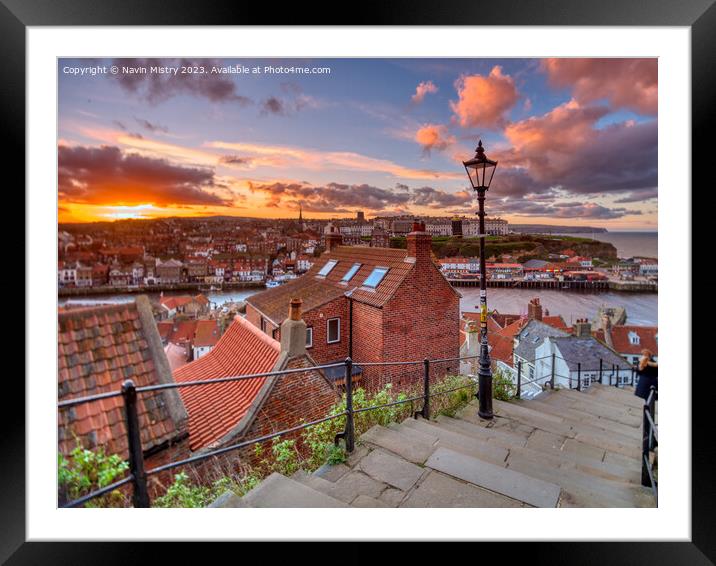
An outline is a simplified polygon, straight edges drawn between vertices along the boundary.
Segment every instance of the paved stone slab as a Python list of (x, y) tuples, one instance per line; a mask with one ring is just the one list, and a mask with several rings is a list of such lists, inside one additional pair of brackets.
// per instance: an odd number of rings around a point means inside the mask
[(241, 497), (240, 497), (231, 491), (226, 491), (207, 507), (214, 508), (243, 508), (248, 507)]
[(462, 433), (474, 438), (485, 439), (493, 442), (498, 445), (506, 448), (510, 448), (514, 446), (525, 446), (529, 436), (534, 429), (530, 429), (529, 433), (523, 432), (516, 432), (508, 430), (489, 428), (461, 419), (455, 419), (440, 415), (437, 419), (437, 423), (442, 427), (458, 432)]
[(365, 456), (369, 453), (370, 449), (366, 446), (361, 444), (357, 444), (354, 449), (353, 453), (349, 455), (346, 462), (347, 466), (352, 468)]
[(364, 472), (373, 478), (379, 481), (405, 491), (411, 488), (417, 481), (423, 473), (423, 469), (405, 460), (387, 453), (382, 450), (374, 450), (361, 460), (358, 467)]
[(423, 464), (435, 449), (435, 441), (429, 439), (423, 441), (408, 437), (388, 428), (377, 425), (361, 435), (361, 441), (370, 444), (381, 447), (400, 456), (408, 461), (419, 464)]
[(562, 450), (565, 452), (573, 454), (576, 456), (591, 460), (602, 461), (605, 453), (604, 449), (590, 444), (586, 444), (574, 439), (566, 439), (563, 445)]
[(351, 504), (352, 507), (363, 508), (387, 508), (391, 506), (379, 500), (365, 495), (359, 495)]
[(426, 466), (452, 476), (529, 504), (536, 507), (556, 507), (560, 493), (560, 486), (528, 476), (522, 473), (499, 467), (445, 448), (438, 448), (428, 460)]
[(399, 507), (424, 508), (470, 508), (521, 507), (522, 503), (499, 494), (457, 480), (449, 476), (437, 472), (431, 471), (421, 483), (407, 497)]
[(351, 470), (351, 468), (344, 464), (339, 464), (335, 465), (325, 464), (315, 471), (313, 474), (329, 481), (335, 482)]
[(404, 491), (395, 488), (389, 487), (381, 493), (378, 499), (382, 502), (386, 504), (387, 507), (398, 507), (401, 502), (406, 494)]
[(243, 498), (248, 507), (269, 508), (318, 508), (349, 507), (346, 503), (318, 491), (299, 482), (274, 472)]
[(365, 495), (370, 497), (377, 498), (380, 494), (387, 486), (385, 483), (376, 480), (362, 472), (358, 471), (353, 471), (341, 477), (335, 484), (336, 498), (338, 493), (345, 493), (347, 498), (340, 498), (349, 501), (360, 495)]
[(565, 441), (565, 437), (537, 429), (535, 430), (528, 439), (526, 446), (531, 449), (538, 450), (557, 451), (561, 451), (563, 445)]
[(458, 451), (477, 458), (485, 460), (497, 465), (503, 466), (508, 453), (507, 449), (488, 442), (484, 439), (477, 439), (439, 426), (435, 423), (421, 419), (407, 419), (400, 425), (400, 429), (404, 434), (423, 435), (437, 439), (438, 445)]
[(513, 453), (508, 458), (508, 469), (514, 470), (548, 482), (553, 482), (561, 486), (563, 493), (567, 492), (573, 496), (573, 500), (579, 502), (577, 506), (588, 507), (633, 507), (633, 488), (637, 486), (631, 486), (623, 482), (616, 482), (590, 475), (574, 468), (555, 468), (546, 464), (538, 458), (534, 458), (522, 453)]

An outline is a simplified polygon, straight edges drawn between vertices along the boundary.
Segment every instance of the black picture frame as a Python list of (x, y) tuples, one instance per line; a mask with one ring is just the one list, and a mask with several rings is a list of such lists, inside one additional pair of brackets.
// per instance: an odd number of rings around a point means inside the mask
[[(716, 7), (713, 0), (668, 1), (578, 0), (429, 1), (361, 2), (359, 9), (294, 4), (294, 11), (259, 3), (243, 4), (228, 1), (92, 0), (0, 0), (0, 56), (3, 84), (0, 93), (3, 133), (6, 149), (3, 161), (17, 169), (17, 187), (25, 185), (24, 169), (16, 166), (23, 162), (25, 147), (25, 33), (27, 26), (174, 25), (282, 25), (286, 24), (369, 25), (443, 25), (686, 26), (691, 28), (692, 51), (692, 178), (708, 178), (702, 174), (711, 162), (706, 155), (716, 91), (713, 56), (716, 52)], [(0, 562), (11, 564), (92, 564), (125, 563), (171, 560), (167, 546), (148, 543), (51, 543), (25, 542), (25, 436), (24, 383), (8, 369), (3, 376), (0, 445), (0, 518)], [(691, 419), (692, 427), (692, 542), (521, 543), (519, 548), (533, 564), (672, 564), (689, 565), (708, 564), (716, 562), (716, 484), (713, 471), (716, 467), (709, 395), (693, 395)], [(469, 552), (476, 559), (510, 559), (515, 547), (504, 543), (470, 545)], [(356, 563), (371, 553), (346, 549), (335, 553), (312, 554), (314, 560), (329, 558)], [(183, 563), (194, 562), (193, 550), (177, 546)], [(411, 561), (421, 556), (417, 548), (410, 554), (401, 553), (402, 559)], [(683, 375), (671, 377), (682, 379), (690, 374), (685, 367)], [(301, 550), (297, 550), (294, 557), (300, 560)], [(351, 14), (346, 22), (342, 14)]]

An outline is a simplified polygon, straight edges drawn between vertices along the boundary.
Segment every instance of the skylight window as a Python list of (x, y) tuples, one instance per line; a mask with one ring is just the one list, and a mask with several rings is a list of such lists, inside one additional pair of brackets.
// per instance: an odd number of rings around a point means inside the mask
[(372, 288), (376, 288), (380, 283), (389, 270), (388, 268), (376, 267), (366, 279), (363, 285)]
[(321, 269), (318, 273), (318, 275), (324, 277), (328, 275), (337, 264), (339, 262), (336, 260), (329, 260)]
[(356, 273), (360, 268), (362, 264), (360, 263), (354, 263), (350, 269), (348, 271), (343, 277), (341, 280), (343, 282), (347, 282), (351, 280)]

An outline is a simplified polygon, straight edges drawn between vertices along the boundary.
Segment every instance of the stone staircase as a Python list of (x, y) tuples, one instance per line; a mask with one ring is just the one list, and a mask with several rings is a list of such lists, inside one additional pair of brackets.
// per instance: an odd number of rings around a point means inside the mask
[(489, 421), (477, 417), (477, 401), (473, 402), (453, 418), (442, 415), (431, 421), (410, 418), (401, 423), (374, 427), (362, 435), (354, 452), (345, 464), (323, 467), (311, 474), (301, 470), (290, 478), (274, 473), (242, 498), (226, 493), (211, 506), (224, 507), (655, 507), (651, 490), (640, 485), (642, 400), (633, 395), (633, 388), (620, 389), (594, 384), (586, 391), (563, 390), (547, 391), (531, 400), (494, 401), (495, 418)]

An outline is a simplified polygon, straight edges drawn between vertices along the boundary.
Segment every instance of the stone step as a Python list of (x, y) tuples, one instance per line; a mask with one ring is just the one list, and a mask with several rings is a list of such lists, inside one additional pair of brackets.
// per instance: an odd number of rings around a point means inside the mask
[(361, 435), (361, 442), (370, 446), (381, 447), (401, 457), (410, 462), (417, 464), (423, 464), (436, 448), (437, 438), (427, 439), (411, 438), (401, 434), (397, 431), (380, 425), (376, 425)]
[(556, 423), (543, 418), (539, 412), (514, 404), (493, 399), (493, 409), (496, 415), (514, 419), (518, 421), (551, 433), (569, 438), (574, 438), (584, 443), (632, 457), (639, 457), (640, 451), (638, 439), (614, 432), (607, 432), (585, 423), (568, 422)]
[(536, 507), (556, 507), (560, 496), (560, 487), (552, 483), (538, 479), (525, 474), (489, 463), (443, 447), (438, 447), (426, 462), (426, 467), (432, 469)]
[(586, 412), (569, 407), (563, 407), (536, 400), (513, 400), (512, 403), (543, 412), (563, 417), (566, 422), (579, 422), (608, 431), (620, 433), (637, 439), (641, 438), (641, 429), (637, 426), (633, 426), (611, 420), (607, 418), (602, 418)]
[(617, 401), (621, 404), (639, 409), (643, 406), (644, 400), (634, 395), (634, 389), (632, 388), (621, 389), (613, 387), (610, 387), (603, 385), (596, 384), (591, 387), (588, 393), (592, 396), (599, 397), (604, 399)]
[(641, 486), (620, 481), (615, 481), (584, 473), (581, 469), (561, 466), (557, 468), (545, 462), (544, 457), (516, 451), (508, 456), (508, 468), (545, 481), (553, 482), (561, 486), (564, 493), (563, 501), (561, 506), (580, 507), (626, 507), (645, 506), (641, 497), (643, 493)]
[(406, 419), (400, 426), (402, 431), (406, 433), (410, 432), (438, 439), (438, 447), (443, 446), (492, 463), (503, 467), (509, 450), (482, 439), (477, 439), (440, 427), (437, 423), (421, 419)]
[[(575, 390), (562, 389), (549, 396), (545, 401), (549, 403), (558, 403), (564, 405), (570, 405), (576, 403), (582, 404), (591, 408), (591, 412), (597, 411), (601, 411), (600, 415), (607, 416), (614, 414), (629, 416), (634, 416), (630, 411), (634, 408), (631, 404), (624, 402), (624, 398), (618, 398), (589, 393), (590, 392), (579, 392)], [(621, 391), (620, 396), (630, 397)]]
[(619, 406), (613, 406), (600, 402), (594, 402), (587, 396), (583, 394), (578, 394), (582, 398), (570, 398), (564, 402), (557, 398), (552, 398), (551, 404), (567, 408), (585, 413), (597, 418), (608, 419), (614, 422), (622, 424), (626, 426), (637, 427), (641, 424), (639, 417), (629, 412), (629, 407), (625, 405)]
[(300, 469), (292, 478), (299, 482), (325, 494), (349, 504), (352, 504), (356, 498), (362, 495), (371, 498), (378, 498), (383, 491), (388, 487), (385, 483), (377, 481), (360, 471), (352, 471), (343, 475), (336, 481), (332, 482), (314, 474), (310, 474)]
[[(424, 469), (381, 449), (375, 449), (362, 458), (354, 469), (361, 471), (377, 481), (387, 484), (400, 491), (405, 492), (412, 488), (424, 473)], [(392, 492), (391, 501), (399, 501), (403, 496)], [(380, 498), (385, 501), (385, 491)]]
[(400, 507), (413, 508), (488, 508), (521, 507), (526, 505), (521, 502), (477, 486), (456, 479), (450, 476), (431, 470), (428, 474), (400, 505)]
[(525, 446), (530, 433), (518, 433), (474, 423), (460, 418), (453, 418), (443, 415), (439, 415), (435, 421), (443, 428), (464, 434), (473, 438), (487, 441), (501, 447), (509, 449), (514, 446)]
[(346, 503), (292, 479), (275, 472), (266, 478), (261, 483), (242, 498), (244, 503), (249, 507), (262, 508), (320, 508), (349, 507)]

